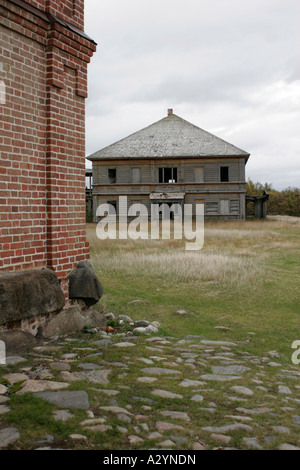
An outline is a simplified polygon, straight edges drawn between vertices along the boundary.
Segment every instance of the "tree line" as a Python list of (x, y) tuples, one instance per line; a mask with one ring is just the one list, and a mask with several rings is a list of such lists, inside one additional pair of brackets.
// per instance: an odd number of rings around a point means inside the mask
[(300, 217), (300, 189), (295, 187), (294, 188), (290, 187), (282, 191), (278, 191), (271, 186), (273, 185), (268, 183), (262, 184), (259, 182), (254, 183), (252, 180), (248, 179), (246, 186), (246, 195), (263, 195), (265, 192), (269, 194), (269, 199), (267, 203), (267, 214), (272, 215), (281, 215), (296, 216)]

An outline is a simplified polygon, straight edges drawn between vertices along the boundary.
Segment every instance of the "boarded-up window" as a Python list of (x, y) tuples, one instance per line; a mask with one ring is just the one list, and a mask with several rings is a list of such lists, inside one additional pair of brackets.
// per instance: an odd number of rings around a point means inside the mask
[(139, 184), (141, 181), (141, 169), (139, 168), (132, 168), (132, 183), (135, 184)]
[(237, 215), (239, 215), (239, 200), (237, 199), (233, 200), (230, 200), (230, 214)]
[(220, 203), (220, 213), (223, 215), (229, 214), (229, 200), (221, 200)]
[(207, 216), (208, 215), (213, 215), (218, 214), (218, 202), (216, 201), (212, 201), (210, 202), (206, 202), (205, 207)]
[(203, 183), (204, 181), (204, 172), (203, 167), (195, 167), (194, 172), (195, 178), (195, 182), (199, 183)]

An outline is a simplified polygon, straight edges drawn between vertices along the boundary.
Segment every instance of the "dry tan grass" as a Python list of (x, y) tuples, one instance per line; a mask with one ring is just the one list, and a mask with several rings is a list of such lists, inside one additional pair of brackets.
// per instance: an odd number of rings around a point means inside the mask
[(288, 217), (273, 217), (266, 220), (240, 221), (209, 221), (205, 223), (205, 239), (204, 248), (199, 251), (189, 252), (185, 251), (185, 240), (177, 240), (98, 240), (96, 234), (96, 225), (89, 224), (87, 230), (92, 252), (92, 262), (98, 271), (108, 273), (121, 272), (126, 276), (132, 276), (168, 278), (178, 282), (195, 281), (199, 280), (204, 281), (231, 282), (240, 283), (247, 282), (263, 273), (264, 262), (268, 256), (264, 251), (265, 247), (282, 249), (283, 243), (288, 244), (287, 239), (283, 240), (278, 229), (287, 229), (294, 228), (300, 224), (300, 219)]
[(213, 281), (243, 282), (258, 274), (260, 270), (258, 263), (246, 257), (228, 256), (220, 254), (207, 254), (201, 252), (168, 251), (162, 250), (158, 253), (131, 253), (125, 252), (121, 254), (111, 256), (95, 255), (93, 261), (95, 268), (101, 272), (102, 270), (111, 272), (120, 271), (129, 276), (135, 276), (165, 278), (171, 278), (177, 282), (194, 281), (198, 280), (205, 281), (215, 280)]

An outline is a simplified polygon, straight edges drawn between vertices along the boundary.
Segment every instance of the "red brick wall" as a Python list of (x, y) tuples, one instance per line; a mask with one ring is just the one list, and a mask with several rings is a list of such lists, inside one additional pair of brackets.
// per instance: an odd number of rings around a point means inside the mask
[[(0, 105), (0, 269), (9, 271), (41, 267), (53, 268), (62, 279), (75, 267), (78, 261), (88, 259), (89, 251), (85, 235), (85, 98), (87, 94), (87, 65), (95, 49), (95, 43), (69, 27), (46, 16), (43, 11), (47, 10), (63, 19), (71, 6), (81, 7), (77, 28), (83, 23), (83, 1), (37, 1), (31, 0), (27, 2), (0, 0), (0, 78), (6, 89), (5, 103)], [(38, 5), (42, 11), (35, 10)]]

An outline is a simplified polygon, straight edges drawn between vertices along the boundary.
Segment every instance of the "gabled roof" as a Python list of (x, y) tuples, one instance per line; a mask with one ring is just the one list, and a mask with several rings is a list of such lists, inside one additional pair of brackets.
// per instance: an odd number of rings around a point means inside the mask
[(117, 159), (137, 159), (158, 158), (213, 157), (235, 157), (239, 156), (248, 159), (250, 154), (192, 124), (176, 115), (170, 109), (168, 116), (149, 126), (132, 134), (125, 138), (94, 153), (87, 158), (92, 161), (98, 160)]

